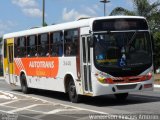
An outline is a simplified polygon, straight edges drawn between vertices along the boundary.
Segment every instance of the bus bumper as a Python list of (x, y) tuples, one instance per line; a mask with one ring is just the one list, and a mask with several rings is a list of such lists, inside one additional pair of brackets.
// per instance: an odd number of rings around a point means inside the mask
[(95, 87), (94, 85), (93, 93), (93, 96), (97, 96), (110, 94), (125, 93), (145, 91), (152, 91), (153, 89), (154, 84), (153, 83), (153, 79), (150, 80), (141, 82), (132, 83), (116, 84), (105, 84), (99, 83), (97, 80), (98, 84), (97, 82)]

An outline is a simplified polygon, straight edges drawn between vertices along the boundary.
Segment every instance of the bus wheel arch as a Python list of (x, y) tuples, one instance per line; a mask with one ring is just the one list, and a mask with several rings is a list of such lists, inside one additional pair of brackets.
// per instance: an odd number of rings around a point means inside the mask
[(79, 101), (80, 96), (77, 94), (76, 86), (73, 78), (71, 75), (67, 74), (65, 77), (64, 81), (65, 80), (64, 84), (65, 82), (65, 91), (68, 95), (69, 96), (69, 100), (73, 103), (78, 103)]
[(30, 93), (29, 92), (28, 83), (27, 85), (27, 80), (26, 76), (24, 72), (21, 72), (20, 77), (21, 88), (23, 93), (26, 94)]

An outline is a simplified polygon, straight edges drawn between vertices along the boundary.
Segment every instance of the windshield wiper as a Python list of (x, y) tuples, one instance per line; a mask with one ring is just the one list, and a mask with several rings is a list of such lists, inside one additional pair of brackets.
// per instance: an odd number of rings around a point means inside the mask
[(126, 46), (129, 46), (134, 40), (137, 34), (137, 30), (136, 30), (131, 39)]

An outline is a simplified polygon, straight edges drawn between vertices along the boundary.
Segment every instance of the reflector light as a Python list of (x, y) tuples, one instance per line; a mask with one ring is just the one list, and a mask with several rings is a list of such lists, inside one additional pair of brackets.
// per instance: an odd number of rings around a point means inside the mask
[(144, 88), (150, 88), (154, 86), (151, 84), (146, 84), (145, 83)]

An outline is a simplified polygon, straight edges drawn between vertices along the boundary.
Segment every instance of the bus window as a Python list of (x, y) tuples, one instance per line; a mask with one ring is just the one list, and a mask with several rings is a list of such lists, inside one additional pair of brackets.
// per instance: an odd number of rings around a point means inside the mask
[(33, 35), (28, 37), (27, 46), (27, 55), (28, 57), (32, 57), (37, 56), (37, 50), (36, 39), (37, 39), (36, 35)]
[(14, 45), (14, 56), (17, 57), (25, 57), (26, 55), (26, 38), (24, 37), (18, 37), (20, 38), (15, 38)]
[(60, 32), (55, 32), (51, 35), (50, 46), (50, 51), (51, 53), (50, 52), (51, 56), (62, 56), (63, 54), (63, 35), (62, 31), (58, 31)]
[(66, 30), (64, 33), (65, 37), (64, 35), (65, 45), (64, 43), (65, 51), (65, 56), (76, 56), (78, 53), (78, 29), (74, 29), (70, 30)]
[(41, 57), (48, 56), (49, 56), (49, 43), (48, 34), (46, 33), (39, 35), (38, 44), (38, 56), (43, 56)]

